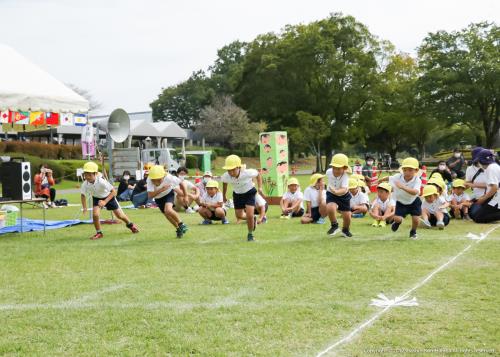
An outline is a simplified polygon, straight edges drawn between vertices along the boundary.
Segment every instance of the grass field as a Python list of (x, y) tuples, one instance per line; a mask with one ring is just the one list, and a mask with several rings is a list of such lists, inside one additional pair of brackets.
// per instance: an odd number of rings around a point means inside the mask
[[(397, 349), (417, 349), (484, 350), (483, 355), (498, 355), (500, 350), (499, 313), (500, 227), (478, 243), (466, 237), (468, 232), (483, 233), (496, 226), (454, 222), (444, 231), (420, 230), (417, 242), (408, 239), (409, 221), (395, 234), (387, 228), (371, 228), (369, 218), (353, 220), (353, 239), (326, 236), (327, 225), (301, 226), (297, 220), (280, 221), (277, 207), (271, 207), (269, 223), (258, 228), (255, 243), (247, 243), (245, 227), (240, 224), (201, 226), (198, 215), (181, 215), (191, 229), (182, 240), (176, 239), (174, 230), (157, 210), (126, 210), (127, 214), (140, 226), (141, 233), (132, 236), (123, 225), (104, 226), (105, 239), (91, 242), (88, 238), (94, 231), (92, 225), (82, 225), (46, 233), (0, 235), (0, 356), (128, 356), (161, 355), (243, 356), (250, 355), (281, 356), (314, 356), (347, 335), (382, 309), (369, 304), (381, 292), (391, 298), (401, 295), (472, 244), (471, 248), (410, 295), (418, 299), (419, 307), (392, 307), (350, 340), (330, 351), (330, 355), (353, 356), (375, 355), (398, 356), (411, 354)], [(78, 206), (48, 210), (48, 219), (71, 219), (78, 215)], [(40, 218), (40, 209), (25, 209), (28, 217)], [(64, 196), (78, 203), (78, 194)], [(425, 355), (445, 355), (435, 351)]]

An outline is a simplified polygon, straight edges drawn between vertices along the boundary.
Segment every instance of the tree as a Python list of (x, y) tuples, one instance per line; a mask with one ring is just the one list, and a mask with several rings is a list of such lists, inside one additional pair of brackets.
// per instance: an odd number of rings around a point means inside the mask
[(260, 132), (265, 131), (266, 127), (265, 123), (251, 123), (248, 118), (246, 111), (235, 105), (229, 96), (215, 97), (212, 104), (202, 109), (200, 115), (202, 119), (196, 129), (196, 131), (202, 134), (206, 140), (219, 143), (225, 147), (241, 149), (247, 151), (254, 148), (258, 142), (258, 136)]
[(102, 103), (96, 100), (93, 96), (90, 91), (79, 87), (76, 85), (71, 83), (67, 83), (65, 84), (75, 92), (83, 97), (88, 100), (89, 104), (89, 113), (94, 113), (98, 110), (102, 108)]
[(419, 81), (420, 92), (428, 107), (432, 110), (436, 117), (448, 123), (462, 123), (473, 128), (479, 124), (484, 132), (486, 147), (492, 147), (500, 129), (500, 122), (499, 117), (500, 105), (500, 29), (496, 24), (483, 22), (471, 25), (462, 31), (448, 33), (444, 31), (429, 34), (424, 40), (418, 51), (420, 60), (420, 67), (423, 73)]
[(212, 66), (209, 67), (211, 83), (217, 95), (230, 95), (234, 94), (236, 87), (240, 84), (244, 60), (248, 44), (240, 41), (235, 41), (223, 47), (217, 51), (217, 58)]
[(200, 119), (200, 113), (202, 108), (210, 104), (214, 95), (214, 91), (211, 86), (210, 80), (202, 70), (192, 73), (189, 79), (177, 85), (165, 88), (155, 101), (150, 104), (153, 112), (153, 117), (154, 121), (173, 121), (183, 128), (194, 128), (198, 123)]

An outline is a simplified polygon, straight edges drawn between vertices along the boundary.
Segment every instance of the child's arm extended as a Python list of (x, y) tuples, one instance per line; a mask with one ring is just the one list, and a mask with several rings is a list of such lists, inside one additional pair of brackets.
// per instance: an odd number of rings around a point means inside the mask
[(85, 214), (87, 213), (87, 209), (86, 198), (85, 194), (82, 193), (81, 196), (81, 201), (84, 215)]
[(223, 182), (223, 201), (226, 202), (227, 202), (227, 196), (226, 198), (227, 188), (227, 183), (225, 182)]
[(257, 178), (256, 176), (257, 182), (257, 189), (259, 194), (264, 198), (265, 198), (265, 196), (262, 189), (263, 182), (261, 173), (259, 171)]
[(158, 195), (159, 194), (169, 189), (170, 185), (161, 185), (153, 191), (148, 191), (148, 198), (151, 199)]
[(116, 196), (116, 190), (114, 189), (112, 189), (109, 195), (103, 200), (99, 200), (98, 204), (100, 208), (104, 207), (108, 202)]

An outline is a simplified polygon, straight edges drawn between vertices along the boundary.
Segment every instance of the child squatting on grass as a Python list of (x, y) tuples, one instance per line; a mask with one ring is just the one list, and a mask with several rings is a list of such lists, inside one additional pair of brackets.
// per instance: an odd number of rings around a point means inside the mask
[[(223, 168), (226, 172), (222, 175), (221, 180), (223, 183), (223, 196), (224, 202), (227, 202), (227, 185), (230, 184), (233, 186), (233, 197), (236, 219), (246, 219), (248, 228), (247, 241), (254, 241), (254, 237), (253, 232), (255, 231), (257, 219), (255, 215), (256, 196), (257, 192), (264, 197), (262, 190), (262, 177), (258, 171), (254, 169), (246, 169), (242, 164), (240, 157), (236, 155), (229, 155), (225, 160), (225, 164)], [(256, 190), (253, 180), (256, 177), (259, 191)]]
[(392, 223), (394, 217), (396, 202), (391, 198), (391, 194), (392, 188), (390, 184), (386, 182), (381, 182), (377, 187), (377, 197), (373, 202), (369, 214), (374, 220), (372, 224), (373, 227), (384, 227), (388, 224)]
[(403, 160), (399, 174), (382, 178), (379, 182), (386, 181), (388, 180), (394, 191), (394, 197), (396, 201), (396, 206), (394, 220), (391, 226), (392, 231), (396, 232), (405, 217), (409, 214), (412, 218), (412, 224), (409, 236), (412, 239), (418, 239), (417, 230), (421, 213), (421, 201), (419, 196), (421, 185), (421, 181), (418, 175), (419, 169), (419, 165), (418, 160), (410, 157)]
[(345, 237), (353, 237), (350, 231), (351, 213), (350, 203), (351, 195), (348, 186), (349, 178), (348, 173), (350, 169), (347, 156), (343, 154), (335, 154), (332, 158), (329, 169), (326, 172), (326, 176), (328, 180), (327, 201), (327, 210), (331, 225), (331, 226), (327, 233), (328, 235), (333, 236), (339, 232), (339, 227), (336, 216), (338, 211), (342, 214), (343, 222), (342, 235)]
[(188, 228), (181, 220), (177, 212), (173, 208), (175, 198), (174, 189), (179, 188), (182, 193), (183, 197), (187, 197), (186, 186), (180, 179), (168, 173), (166, 173), (164, 167), (160, 165), (155, 165), (150, 169), (147, 181), (147, 187), (148, 197), (155, 200), (155, 202), (160, 210), (165, 216), (168, 221), (176, 228), (176, 234), (177, 238), (181, 238), (187, 232)]
[(113, 186), (98, 173), (98, 165), (93, 162), (86, 162), (83, 168), (84, 181), (81, 188), (81, 201), (84, 215), (87, 211), (86, 194), (91, 194), (93, 201), (93, 221), (96, 232), (96, 234), (89, 238), (95, 240), (103, 238), (103, 234), (100, 223), (100, 212), (103, 207), (112, 211), (118, 219), (122, 220), (133, 233), (138, 233), (139, 231), (138, 227), (129, 220), (120, 207), (116, 199), (116, 191)]
[(450, 219), (447, 212), (447, 208), (449, 207), (449, 203), (444, 200), (443, 196), (439, 195), (437, 188), (433, 185), (426, 185), (423, 190), (424, 201), (422, 204), (422, 216), (421, 221), (424, 228), (438, 227), (440, 229), (444, 229), (444, 227), (448, 225)]
[(461, 218), (465, 220), (471, 220), (469, 216), (469, 208), (471, 205), (471, 199), (469, 195), (465, 193), (466, 185), (464, 180), (460, 179), (455, 179), (452, 184), (452, 193), (450, 197), (451, 216), (456, 219), (460, 219)]
[(349, 191), (351, 195), (350, 206), (353, 218), (363, 218), (368, 211), (370, 206), (369, 199), (368, 195), (361, 190), (361, 184), (360, 180), (351, 177), (349, 180)]
[(284, 193), (280, 202), (280, 205), (282, 213), (280, 218), (289, 219), (293, 217), (300, 217), (304, 214), (303, 199), (303, 195), (300, 190), (299, 181), (295, 178), (290, 178), (288, 181), (288, 191)]
[(205, 194), (201, 197), (200, 201), (198, 213), (202, 216), (203, 220), (202, 224), (207, 225), (212, 223), (212, 221), (220, 221), (224, 224), (228, 224), (229, 222), (226, 218), (226, 211), (223, 205), (223, 196), (219, 189), (219, 185), (217, 181), (212, 180), (207, 183), (205, 187), (206, 190)]
[(304, 200), (306, 203), (306, 208), (304, 216), (301, 219), (301, 223), (304, 224), (314, 223), (319, 224), (324, 224), (327, 213), (325, 184), (323, 180), (325, 176), (321, 174), (315, 173), (310, 178), (310, 185), (305, 189), (304, 194)]

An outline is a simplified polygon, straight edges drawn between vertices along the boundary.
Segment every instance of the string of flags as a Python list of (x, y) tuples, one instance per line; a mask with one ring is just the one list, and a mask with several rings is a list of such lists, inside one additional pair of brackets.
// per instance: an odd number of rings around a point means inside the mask
[(84, 126), (88, 123), (88, 118), (87, 114), (81, 113), (59, 113), (36, 111), (28, 112), (30, 111), (13, 111), (8, 110), (4, 111), (0, 111), (0, 124), (25, 125), (35, 126), (34, 127), (47, 125), (56, 126)]

